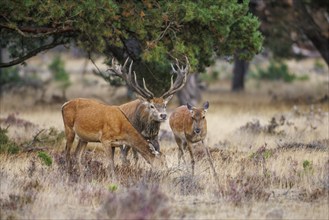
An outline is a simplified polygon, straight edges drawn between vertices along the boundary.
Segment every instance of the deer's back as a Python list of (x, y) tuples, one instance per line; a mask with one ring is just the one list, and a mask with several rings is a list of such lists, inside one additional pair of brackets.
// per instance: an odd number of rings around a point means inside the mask
[(182, 137), (185, 136), (185, 132), (184, 132), (186, 125), (187, 122), (188, 124), (189, 111), (186, 106), (183, 105), (175, 109), (175, 110), (171, 115), (169, 121), (170, 126), (174, 134)]
[(84, 140), (93, 142), (100, 141), (104, 135), (110, 135), (114, 136), (121, 132), (122, 128), (123, 128), (122, 124), (127, 120), (123, 115), (120, 110), (117, 106), (110, 106), (95, 100), (87, 99), (74, 99), (64, 104), (62, 108), (64, 123), (73, 128), (79, 137)]

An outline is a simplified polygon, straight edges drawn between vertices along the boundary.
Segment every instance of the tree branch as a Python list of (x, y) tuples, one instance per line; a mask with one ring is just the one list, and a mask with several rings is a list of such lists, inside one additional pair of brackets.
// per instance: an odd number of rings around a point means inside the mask
[(13, 66), (19, 64), (32, 57), (43, 51), (53, 48), (57, 46), (66, 43), (62, 40), (63, 41), (55, 41), (55, 39), (52, 43), (45, 45), (42, 46), (30, 51), (26, 54), (24, 56), (20, 56), (20, 57), (16, 59), (6, 63), (0, 63), (0, 68), (8, 67)]
[(57, 28), (39, 27), (20, 27), (3, 24), (0, 24), (1, 29), (2, 28), (5, 28), (11, 30), (16, 31), (21, 35), (25, 37), (42, 37), (47, 36), (53, 34), (70, 32), (75, 31), (73, 28), (69, 27)]

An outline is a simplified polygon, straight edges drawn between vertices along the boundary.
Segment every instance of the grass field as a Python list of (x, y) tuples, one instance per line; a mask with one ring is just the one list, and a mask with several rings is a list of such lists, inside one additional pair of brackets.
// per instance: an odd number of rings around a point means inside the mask
[[(9, 144), (1, 147), (0, 162), (0, 177), (1, 181), (0, 198), (0, 219), (159, 219), (329, 219), (329, 174), (329, 134), (328, 75), (314, 76), (307, 81), (285, 84), (281, 82), (262, 82), (248, 81), (246, 91), (242, 93), (229, 93), (229, 82), (224, 80), (210, 85), (203, 95), (203, 100), (209, 100), (210, 106), (207, 116), (208, 124), (207, 145), (210, 149), (212, 159), (219, 177), (219, 182), (215, 181), (205, 154), (200, 146), (194, 147), (197, 156), (195, 176), (191, 176), (190, 159), (187, 151), (185, 155), (186, 163), (178, 166), (178, 150), (166, 121), (162, 126), (160, 137), (161, 151), (165, 154), (169, 168), (164, 170), (152, 169), (141, 157), (136, 165), (130, 155), (131, 166), (121, 165), (118, 149), (115, 158), (117, 178), (108, 177), (105, 165), (107, 160), (100, 144), (89, 144), (86, 154), (82, 161), (84, 169), (80, 174), (76, 173), (67, 174), (65, 170), (63, 126), (60, 109), (61, 104), (50, 103), (34, 105), (30, 96), (26, 97), (16, 93), (5, 93), (1, 98), (0, 127), (4, 128), (8, 127)], [(120, 103), (121, 97), (124, 91), (112, 91), (106, 87), (101, 87), (96, 91), (89, 87), (93, 93), (84, 96), (94, 97), (96, 93), (104, 100), (110, 103)], [(77, 84), (68, 91), (69, 98), (77, 97), (82, 86)], [(177, 105), (175, 98), (168, 107), (169, 114)], [(29, 91), (25, 93), (34, 95), (36, 91)], [(115, 98), (108, 98), (108, 92)], [(9, 153), (3, 149), (11, 148)]]

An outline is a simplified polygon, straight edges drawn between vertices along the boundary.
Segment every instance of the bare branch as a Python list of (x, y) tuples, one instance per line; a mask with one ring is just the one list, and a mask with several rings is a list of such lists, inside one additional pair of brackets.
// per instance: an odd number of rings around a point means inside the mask
[(0, 63), (0, 68), (8, 67), (13, 66), (19, 64), (32, 57), (43, 51), (53, 48), (57, 46), (65, 43), (63, 40), (61, 41), (53, 41), (52, 43), (45, 45), (39, 47), (35, 49), (30, 51), (23, 56), (21, 56), (18, 58), (9, 62), (5, 63)]
[(25, 37), (31, 37), (36, 38), (48, 36), (52, 34), (64, 33), (69, 32), (75, 31), (73, 28), (69, 27), (56, 28), (40, 27), (34, 28), (36, 27), (17, 27), (16, 25), (12, 25), (0, 24), (0, 27), (16, 31), (21, 35)]

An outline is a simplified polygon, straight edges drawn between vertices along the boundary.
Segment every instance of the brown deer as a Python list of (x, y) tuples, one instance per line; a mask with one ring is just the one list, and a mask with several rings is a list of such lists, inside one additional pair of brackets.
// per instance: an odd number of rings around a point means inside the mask
[[(176, 59), (176, 67), (171, 65), (173, 71), (177, 76), (174, 82), (172, 75), (171, 80), (171, 84), (169, 89), (159, 97), (155, 97), (153, 93), (146, 87), (145, 81), (143, 78), (143, 88), (138, 85), (136, 75), (134, 71), (134, 78), (132, 79), (131, 69), (132, 67), (132, 62), (131, 62), (128, 73), (124, 71), (128, 61), (127, 59), (123, 67), (113, 65), (113, 59), (112, 64), (111, 72), (125, 80), (130, 87), (138, 94), (138, 99), (119, 106), (122, 111), (123, 111), (137, 131), (141, 133), (143, 137), (153, 144), (156, 150), (160, 152), (160, 146), (158, 140), (158, 135), (161, 123), (167, 120), (166, 106), (175, 93), (185, 86), (189, 65), (187, 57), (186, 59), (186, 67), (180, 67), (178, 62)], [(127, 145), (121, 148), (121, 157), (123, 162), (127, 164), (127, 155), (130, 149), (130, 145)], [(135, 161), (136, 163), (138, 159), (137, 152), (133, 149)]]
[(124, 144), (132, 146), (144, 157), (146, 161), (152, 165), (156, 164), (164, 164), (164, 159), (159, 151), (155, 150), (152, 144), (145, 140), (139, 132), (134, 128), (125, 115), (118, 106), (110, 106), (91, 99), (83, 99), (79, 98), (66, 102), (62, 107), (62, 112), (65, 129), (65, 133), (67, 141), (66, 146), (66, 159), (69, 170), (71, 166), (70, 152), (76, 134), (79, 139), (75, 156), (78, 157), (78, 163), (81, 167), (81, 149), (85, 148), (88, 142), (101, 142), (107, 154), (110, 158), (110, 164), (112, 173), (114, 173), (114, 147)]
[(209, 103), (208, 101), (204, 103), (202, 108), (197, 108), (189, 104), (181, 106), (175, 109), (175, 110), (171, 115), (169, 121), (170, 126), (172, 130), (177, 144), (179, 148), (178, 159), (179, 163), (184, 154), (184, 150), (187, 148), (190, 154), (191, 160), (192, 171), (192, 175), (194, 175), (194, 170), (195, 162), (193, 150), (193, 144), (201, 142), (204, 146), (204, 140), (207, 134), (207, 122), (205, 117), (207, 110), (209, 107)]

